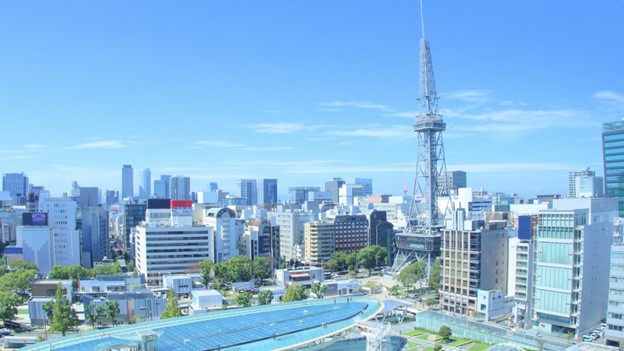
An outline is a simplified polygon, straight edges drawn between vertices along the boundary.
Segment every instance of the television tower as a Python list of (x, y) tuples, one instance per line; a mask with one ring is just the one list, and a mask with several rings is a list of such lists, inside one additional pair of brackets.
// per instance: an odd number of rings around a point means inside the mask
[[(438, 99), (429, 43), (425, 37), (424, 20), (421, 0), (420, 9), (422, 36), (420, 43), (419, 99), (420, 111), (413, 126), (414, 131), (418, 133), (418, 143), (415, 186), (407, 226), (405, 231), (396, 235), (397, 255), (391, 271), (397, 272), (414, 261), (426, 260), (429, 267), (433, 258), (440, 255), (440, 235), (439, 230), (444, 224), (444, 214), (438, 207), (438, 198), (442, 196), (448, 196), (448, 184), (442, 133), (446, 128), (446, 124), (438, 111)], [(421, 203), (416, 203), (417, 198), (421, 199)]]

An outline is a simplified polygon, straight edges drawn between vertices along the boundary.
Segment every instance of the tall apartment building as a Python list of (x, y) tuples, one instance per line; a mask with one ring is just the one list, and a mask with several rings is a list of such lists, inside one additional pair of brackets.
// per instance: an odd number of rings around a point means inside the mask
[(337, 215), (334, 220), (335, 242), (335, 251), (340, 252), (348, 253), (356, 252), (368, 245), (369, 233), (369, 221), (365, 215)]
[(258, 192), (257, 181), (254, 179), (239, 179), (237, 182), (237, 186), (239, 190), (240, 197), (246, 199), (246, 206), (252, 206), (258, 204)]
[(618, 199), (619, 216), (624, 218), (624, 121), (619, 121), (603, 124), (602, 142), (603, 150), (603, 160), (605, 183), (605, 193), (607, 197), (613, 197)]
[(258, 185), (258, 204), (263, 205), (268, 205), (277, 204), (278, 200), (277, 179), (261, 179)]
[(364, 197), (364, 187), (360, 184), (351, 184), (347, 183), (342, 185), (339, 189), (339, 201), (340, 205), (345, 206), (352, 206), (357, 204), (355, 202), (356, 198)]
[(78, 187), (77, 195), (76, 199), (78, 207), (82, 208), (85, 207), (97, 207), (99, 204), (99, 187)]
[(199, 225), (203, 225), (211, 227), (213, 231), (213, 251), (212, 256), (215, 263), (226, 261), (234, 257), (238, 256), (240, 252), (238, 247), (240, 239), (244, 232), (244, 221), (237, 219), (235, 211), (227, 207), (221, 208), (209, 208), (196, 206), (193, 212), (194, 222)]
[(76, 214), (77, 206), (76, 202), (66, 197), (56, 198), (48, 197), (40, 198), (38, 204), (39, 212), (47, 213), (48, 224), (52, 229), (54, 234), (53, 249), (53, 253), (54, 265), (70, 266), (80, 264), (80, 242), (79, 233), (76, 227)]
[(610, 346), (619, 346), (624, 340), (624, 245), (618, 243), (611, 247), (610, 277), (607, 316), (606, 320), (608, 327), (605, 336), (606, 344)]
[(613, 220), (618, 216), (617, 199), (603, 198), (570, 198), (553, 200), (553, 209), (539, 211), (536, 240), (534, 280), (533, 284), (532, 319), (535, 328), (547, 332), (565, 333), (573, 332), (577, 337), (581, 333), (598, 324), (606, 317), (609, 285), (609, 254), (613, 232)]
[(151, 170), (148, 168), (141, 170), (141, 181), (139, 185), (139, 198), (144, 199), (149, 199), (151, 196)]
[(135, 249), (135, 264), (138, 271), (146, 277), (149, 286), (158, 286), (162, 284), (164, 274), (177, 274), (195, 272), (197, 264), (204, 259), (214, 260), (213, 251), (213, 228), (204, 226), (193, 226), (192, 202), (188, 200), (171, 200), (167, 209), (167, 200), (159, 200), (154, 201), (148, 201), (148, 207), (146, 213), (146, 223), (136, 228)]
[(123, 165), (122, 170), (122, 182), (121, 199), (132, 199), (134, 195), (134, 189), (133, 184), (134, 178), (132, 165)]
[(594, 177), (595, 175), (595, 171), (591, 170), (588, 166), (586, 169), (577, 171), (573, 171), (569, 172), (568, 183), (568, 197), (577, 197), (576, 192), (576, 178), (579, 177)]
[(92, 268), (96, 262), (102, 262), (104, 258), (110, 256), (109, 249), (109, 214), (107, 210), (101, 207), (84, 207), (81, 212), (82, 217), (81, 254), (82, 266), (86, 268)]
[(18, 205), (25, 205), (27, 193), (29, 189), (29, 180), (28, 176), (23, 173), (8, 173), (3, 175), (2, 190), (8, 192), (13, 201), (13, 204)]
[(453, 224), (448, 228), (443, 230), (441, 247), (442, 275), (440, 294), (440, 302), (444, 311), (472, 317), (477, 317), (482, 310), (478, 299), (479, 291), (506, 290), (507, 282), (508, 240), (504, 222), (490, 222), (465, 220), (465, 210), (457, 209), (453, 214)]
[(302, 260), (304, 253), (304, 224), (310, 222), (314, 221), (316, 216), (313, 212), (295, 211), (287, 211), (283, 212), (271, 211), (268, 215), (276, 225), (280, 226), (280, 250), (281, 256), (288, 260)]
[(182, 176), (176, 176), (170, 178), (169, 183), (169, 193), (172, 200), (191, 200), (191, 189), (190, 191), (191, 185), (190, 178)]
[(335, 251), (336, 246), (334, 221), (327, 220), (323, 221), (317, 221), (306, 223), (304, 225), (304, 255), (303, 262), (312, 265), (322, 265), (327, 262)]

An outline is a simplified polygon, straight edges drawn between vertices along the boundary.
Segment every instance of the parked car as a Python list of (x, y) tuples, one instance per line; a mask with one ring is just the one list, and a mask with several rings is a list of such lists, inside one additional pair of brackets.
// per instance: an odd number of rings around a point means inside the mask
[(5, 328), (1, 328), (0, 331), (0, 336), (2, 337), (7, 336), (11, 334), (11, 331), (9, 329)]
[(598, 333), (592, 332), (590, 335), (593, 339), (594, 340), (598, 339), (599, 337), (600, 339), (600, 335)]
[(589, 335), (583, 335), (582, 337), (582, 341), (585, 342), (592, 342), (594, 339)]

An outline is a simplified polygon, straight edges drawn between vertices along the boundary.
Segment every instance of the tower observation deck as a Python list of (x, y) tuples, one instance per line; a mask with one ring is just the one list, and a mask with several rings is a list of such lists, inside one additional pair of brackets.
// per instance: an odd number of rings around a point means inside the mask
[[(440, 231), (444, 224), (444, 219), (447, 209), (441, 210), (438, 206), (438, 198), (449, 195), (449, 185), (447, 181), (444, 149), (442, 132), (446, 130), (446, 124), (438, 111), (438, 99), (429, 44), (425, 36), (424, 23), (421, 0), (420, 5), (420, 10), (422, 30), (422, 37), (420, 41), (420, 77), (419, 104), (421, 112), (416, 118), (413, 128), (418, 135), (416, 174), (414, 189), (407, 227), (404, 232), (400, 233), (395, 236), (397, 251), (396, 257), (391, 270), (396, 273), (409, 264), (416, 261), (426, 261), (429, 268), (435, 258), (440, 255), (441, 238)], [(453, 202), (448, 201), (449, 206)]]

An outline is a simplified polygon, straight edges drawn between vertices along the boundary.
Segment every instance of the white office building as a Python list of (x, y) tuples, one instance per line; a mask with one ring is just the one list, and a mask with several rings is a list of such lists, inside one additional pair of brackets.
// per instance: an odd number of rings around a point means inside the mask
[(269, 212), (268, 216), (274, 224), (278, 225), (280, 229), (280, 237), (279, 241), (280, 247), (280, 255), (287, 260), (295, 259), (296, 260), (303, 260), (304, 251), (305, 223), (313, 222), (317, 218), (313, 212), (293, 211), (286, 211), (284, 212)]
[(23, 248), (23, 257), (24, 261), (34, 263), (38, 267), (41, 274), (48, 274), (52, 269), (54, 264), (52, 250), (54, 237), (52, 229), (48, 226), (17, 226), (17, 236), (16, 245)]
[(66, 197), (55, 198), (51, 197), (40, 198), (39, 205), (39, 212), (43, 212), (48, 214), (48, 225), (53, 229), (53, 255), (54, 265), (68, 266), (81, 264), (80, 255), (81, 250), (80, 245), (79, 231), (76, 228), (76, 212), (77, 206), (76, 202)]
[(244, 221), (237, 219), (236, 212), (229, 208), (208, 208), (201, 206), (196, 206), (194, 213), (194, 221), (200, 225), (210, 226), (214, 233), (213, 254), (214, 262), (217, 263), (225, 261), (237, 256), (240, 254), (238, 244), (241, 237), (244, 231)]

